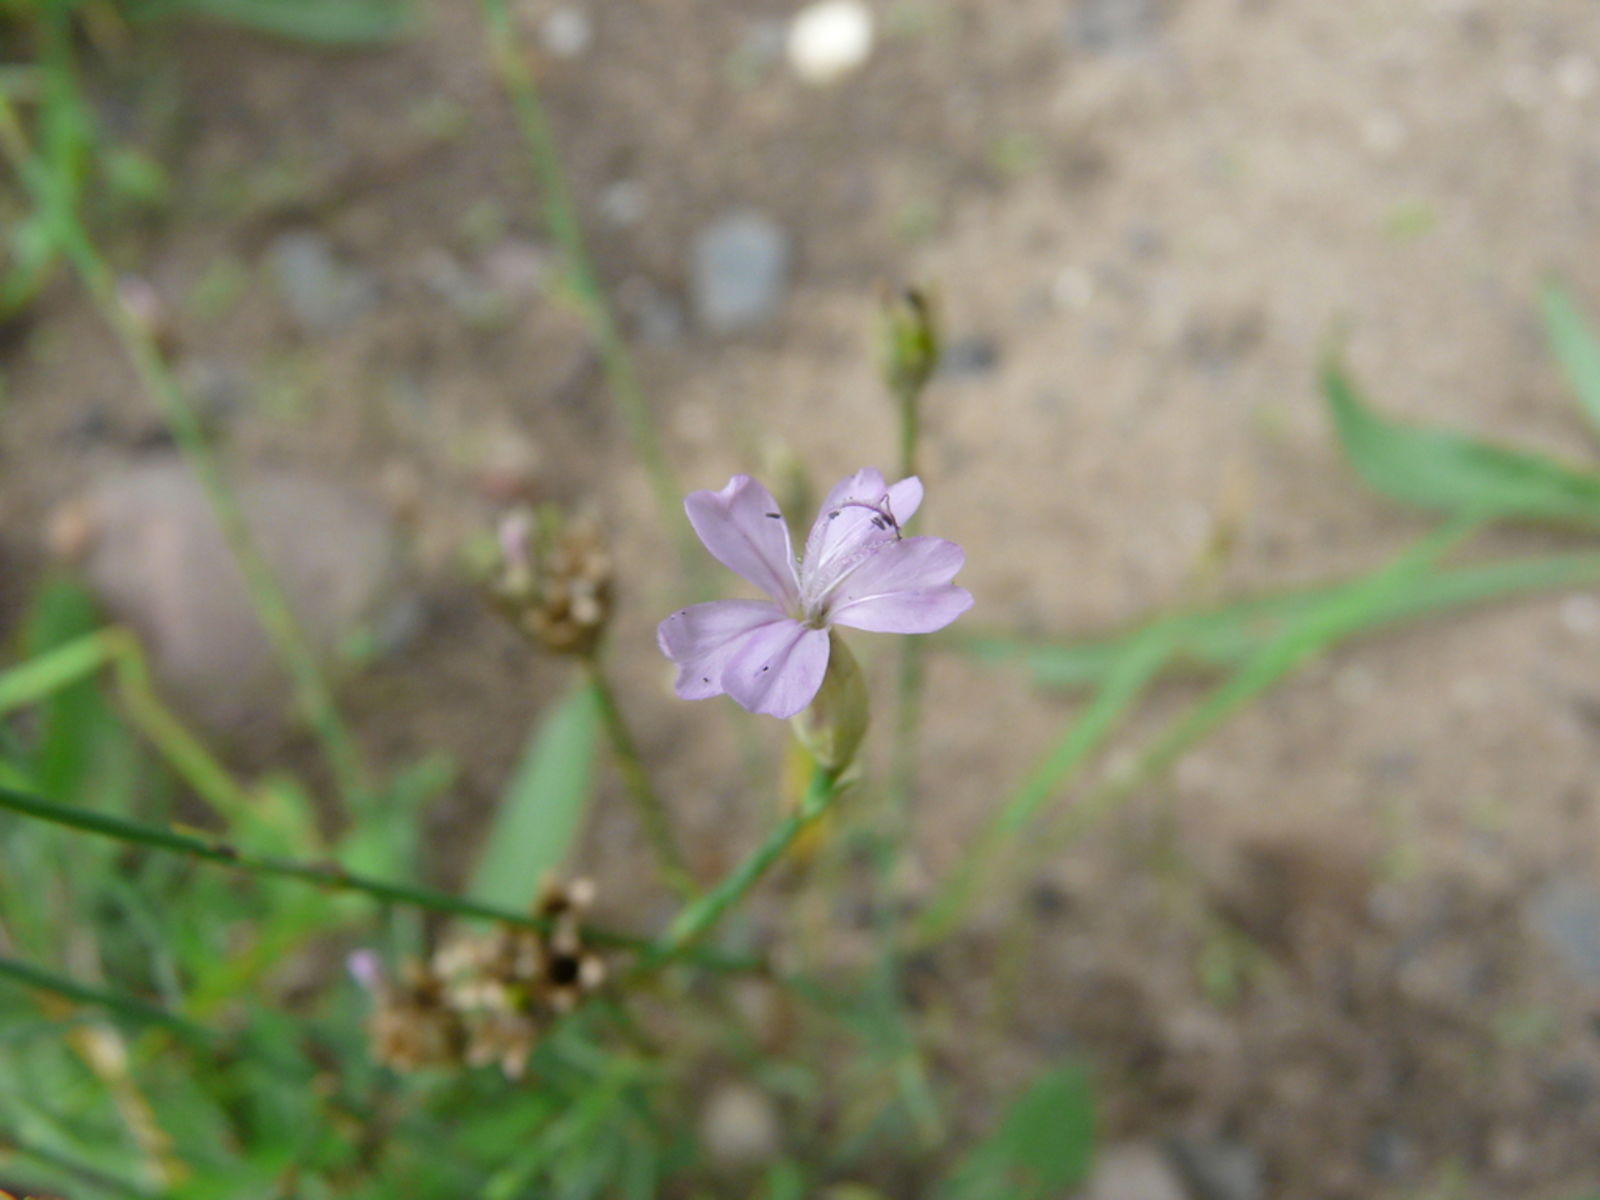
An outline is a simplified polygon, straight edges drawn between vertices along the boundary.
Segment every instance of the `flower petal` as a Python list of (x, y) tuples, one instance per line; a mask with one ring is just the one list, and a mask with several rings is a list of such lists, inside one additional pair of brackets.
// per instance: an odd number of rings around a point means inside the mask
[(910, 590), (864, 599), (835, 612), (832, 617), (834, 623), (872, 632), (911, 634), (934, 632), (950, 624), (973, 606), (974, 598), (966, 589), (952, 585)]
[(830, 622), (876, 632), (923, 633), (943, 628), (971, 607), (974, 602), (969, 592), (950, 583), (964, 563), (965, 553), (958, 544), (936, 537), (911, 537), (881, 547), (854, 570), (829, 601)]
[(774, 497), (760, 484), (747, 475), (736, 475), (718, 492), (704, 490), (691, 493), (684, 502), (689, 521), (709, 552), (720, 562), (786, 606), (794, 603), (798, 591), (792, 547), (788, 530)]
[(775, 605), (763, 601), (727, 600), (697, 604), (673, 613), (659, 624), (657, 639), (660, 650), (680, 668), (674, 687), (678, 696), (685, 699), (703, 699), (724, 693), (723, 677), (728, 660), (762, 627), (780, 623), (791, 623)]
[(723, 670), (723, 685), (728, 694), (749, 711), (785, 718), (793, 716), (810, 704), (821, 685), (829, 660), (829, 644), (827, 631), (807, 627), (791, 619), (759, 627), (742, 640)]
[(919, 508), (923, 493), (921, 481), (913, 476), (887, 487), (880, 471), (867, 467), (840, 481), (828, 494), (808, 537), (802, 574), (807, 599), (827, 593), (839, 579), (876, 547), (898, 538), (901, 528)]

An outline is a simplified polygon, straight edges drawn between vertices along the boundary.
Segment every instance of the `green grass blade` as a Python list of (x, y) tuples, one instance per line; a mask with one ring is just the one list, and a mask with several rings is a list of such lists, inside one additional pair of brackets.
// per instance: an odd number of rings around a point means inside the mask
[(600, 713), (594, 690), (580, 687), (567, 696), (543, 719), (506, 791), (468, 892), (476, 900), (511, 909), (526, 909), (536, 898), (541, 881), (560, 867), (577, 836), (588, 800)]
[(390, 40), (403, 30), (409, 18), (409, 6), (399, 0), (147, 0), (134, 6), (134, 15), (141, 19), (171, 16), (194, 16), (218, 21), (290, 39), (334, 45), (356, 45)]
[(1373, 489), (1403, 503), (1450, 514), (1465, 514), (1487, 519), (1520, 519), (1600, 525), (1600, 477), (1562, 465), (1544, 456), (1506, 448), (1445, 429), (1417, 426), (1388, 420), (1368, 405), (1339, 364), (1330, 361), (1323, 370), (1323, 385), (1343, 447), (1359, 473)]
[(1372, 612), (1385, 598), (1403, 592), (1432, 568), (1440, 558), (1480, 528), (1480, 522), (1461, 518), (1434, 531), (1388, 565), (1372, 573), (1348, 590), (1338, 592), (1307, 612), (1250, 655), (1234, 673), (1171, 723), (1128, 772), (1110, 782), (1069, 811), (1065, 827), (1058, 836), (1039, 840), (1040, 853), (1052, 853), (1086, 826), (1115, 808), (1140, 785), (1171, 767), (1187, 750), (1301, 665), (1368, 624)]
[(105, 1008), (115, 1016), (139, 1025), (156, 1025), (189, 1040), (205, 1044), (213, 1043), (218, 1037), (212, 1031), (148, 1001), (78, 982), (32, 964), (0, 956), (0, 978), (30, 988), (49, 992), (81, 1004)]
[[(1316, 607), (1334, 597), (1361, 587), (1361, 581), (1313, 586), (1279, 594), (1246, 599), (1219, 608), (1142, 624), (1124, 633), (1069, 643), (1056, 643), (1013, 636), (980, 634), (946, 639), (946, 644), (997, 665), (1016, 662), (1026, 666), (1037, 683), (1049, 687), (1074, 688), (1092, 686), (1106, 679), (1135, 643), (1158, 629), (1172, 640), (1171, 667), (1211, 671), (1235, 666)], [(1567, 554), (1514, 559), (1436, 571), (1411, 581), (1406, 588), (1379, 596), (1367, 607), (1367, 621), (1354, 635), (1446, 611), (1544, 591), (1582, 587), (1600, 583), (1600, 552), (1576, 552)]]
[(106, 664), (111, 656), (99, 635), (91, 634), (74, 640), (0, 673), (0, 715), (43, 700), (71, 684), (92, 676)]
[(1565, 289), (1550, 284), (1543, 291), (1541, 296), (1547, 339), (1592, 426), (1600, 432), (1600, 343)]

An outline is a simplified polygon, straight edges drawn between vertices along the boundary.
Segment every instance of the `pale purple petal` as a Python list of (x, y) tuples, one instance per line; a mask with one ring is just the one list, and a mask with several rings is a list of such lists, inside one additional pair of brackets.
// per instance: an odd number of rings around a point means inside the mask
[(919, 508), (923, 498), (924, 489), (919, 477), (910, 476), (890, 486), (887, 490), (890, 510), (902, 528), (909, 522)]
[(811, 703), (821, 685), (830, 657), (827, 631), (809, 628), (796, 621), (787, 620), (758, 628), (743, 639), (723, 670), (723, 685), (728, 694), (749, 711), (787, 718), (795, 715)]
[(901, 526), (917, 511), (922, 499), (922, 484), (914, 476), (887, 487), (880, 471), (867, 467), (842, 480), (829, 492), (808, 537), (802, 574), (806, 600), (828, 592), (842, 575), (853, 569), (873, 549), (898, 538)]
[(950, 584), (964, 563), (964, 551), (955, 543), (936, 537), (911, 537), (883, 546), (860, 563), (829, 599), (829, 622), (880, 632), (923, 633), (943, 628), (972, 606), (972, 597), (966, 590)]
[(973, 606), (973, 596), (965, 589), (952, 584), (937, 587), (904, 591), (863, 599), (833, 613), (831, 622), (867, 631), (906, 634), (932, 633), (947, 626)]
[(685, 510), (694, 529), (712, 556), (786, 606), (794, 603), (798, 592), (793, 553), (788, 529), (774, 498), (762, 485), (746, 475), (735, 475), (721, 491), (698, 490), (686, 497)]
[(658, 644), (663, 653), (679, 667), (674, 689), (681, 699), (702, 699), (722, 694), (725, 690), (723, 679), (727, 662), (758, 629), (777, 624), (792, 624), (776, 606), (765, 601), (727, 600), (699, 604), (674, 612), (658, 626)]

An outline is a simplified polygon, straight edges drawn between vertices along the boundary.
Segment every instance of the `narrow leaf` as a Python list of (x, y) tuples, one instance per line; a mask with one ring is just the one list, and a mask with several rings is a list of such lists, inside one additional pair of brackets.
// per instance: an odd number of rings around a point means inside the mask
[[(1157, 630), (1172, 640), (1174, 666), (1193, 670), (1214, 670), (1236, 665), (1295, 621), (1330, 598), (1360, 586), (1358, 579), (1241, 600), (1218, 608), (1145, 621), (1121, 633), (1069, 641), (1048, 640), (996, 634), (951, 637), (946, 644), (992, 663), (1021, 662), (1041, 686), (1068, 688), (1088, 687), (1106, 679), (1135, 645)], [(1536, 592), (1591, 586), (1600, 582), (1600, 553), (1589, 551), (1557, 555), (1517, 558), (1430, 572), (1371, 602), (1357, 635), (1426, 616)]]
[(1545, 288), (1541, 297), (1548, 340), (1591, 424), (1600, 431), (1600, 343), (1564, 289), (1552, 285)]
[(574, 691), (543, 719), (505, 794), (469, 890), (473, 899), (507, 908), (526, 908), (535, 899), (541, 880), (561, 864), (577, 835), (590, 791), (590, 778), (600, 714), (593, 691), (583, 688)]
[(1374, 489), (1399, 501), (1432, 510), (1487, 519), (1512, 518), (1600, 525), (1600, 478), (1564, 466), (1546, 457), (1494, 445), (1452, 431), (1390, 421), (1366, 404), (1351, 380), (1336, 363), (1324, 369), (1323, 384), (1341, 441), (1355, 468)]

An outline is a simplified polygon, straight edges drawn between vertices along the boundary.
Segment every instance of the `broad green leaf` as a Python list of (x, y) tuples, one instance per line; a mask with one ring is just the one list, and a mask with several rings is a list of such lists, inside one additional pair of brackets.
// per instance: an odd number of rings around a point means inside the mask
[(580, 687), (549, 712), (530, 743), (503, 799), (469, 890), (473, 899), (510, 908), (527, 908), (536, 896), (541, 880), (562, 864), (577, 834), (590, 790), (590, 778), (600, 714), (593, 692)]
[(1390, 421), (1368, 406), (1342, 368), (1332, 362), (1324, 369), (1323, 384), (1344, 449), (1363, 478), (1375, 489), (1399, 501), (1429, 509), (1487, 519), (1512, 518), (1600, 525), (1600, 477), (1572, 469), (1542, 456), (1498, 446), (1451, 431)]
[(1090, 1080), (1082, 1067), (1070, 1064), (1047, 1071), (1013, 1102), (1001, 1118), (997, 1130), (970, 1152), (940, 1194), (947, 1200), (1054, 1200), (1087, 1178), (1093, 1155), (1095, 1136), (1095, 1113)]
[(1600, 431), (1600, 343), (1564, 289), (1552, 284), (1544, 289), (1541, 297), (1547, 336), (1552, 350), (1560, 363), (1585, 413), (1593, 426)]

